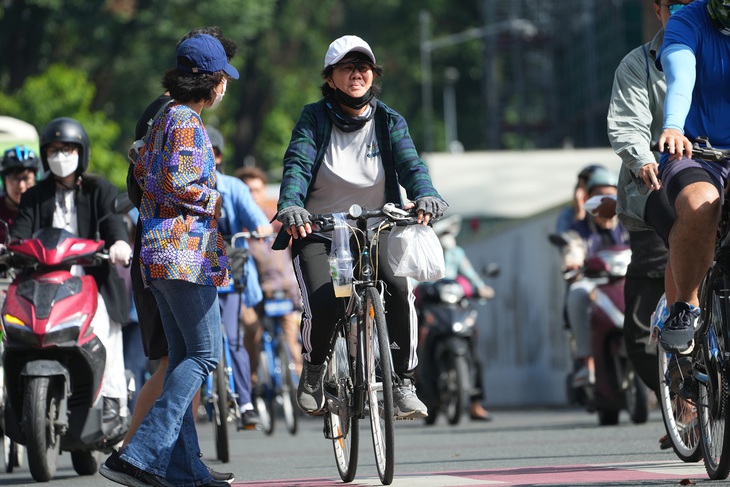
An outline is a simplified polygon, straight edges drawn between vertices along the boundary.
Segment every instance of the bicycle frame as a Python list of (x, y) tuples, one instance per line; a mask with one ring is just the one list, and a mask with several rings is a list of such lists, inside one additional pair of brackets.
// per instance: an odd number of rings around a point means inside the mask
[[(355, 380), (354, 389), (353, 414), (362, 420), (365, 416), (366, 383), (364, 366), (362, 358), (365, 354), (364, 345), (364, 330), (359, 327), (362, 321), (355, 318), (365, 313), (362, 295), (365, 288), (375, 287), (382, 296), (383, 282), (377, 279), (377, 270), (373, 267), (371, 248), (377, 253), (377, 240), (373, 243), (375, 234), (381, 229), (382, 223), (368, 227), (368, 217), (379, 216), (379, 212), (366, 212), (357, 218), (353, 233), (359, 250), (356, 261), (356, 266), (353, 276), (357, 275), (359, 279), (353, 279), (351, 294), (348, 299), (343, 315), (338, 322), (330, 343), (330, 356), (334, 347), (334, 342), (341, 332), (347, 338), (350, 332), (348, 327), (357, 326), (357, 353), (353, 354), (351, 341), (347, 340), (347, 347), (350, 357), (355, 356), (354, 373), (351, 367), (351, 375)], [(339, 402), (339, 397), (328, 395), (334, 402)], [(390, 356), (391, 367), (392, 371), (392, 356)], [(398, 379), (393, 373), (393, 380)], [(338, 409), (343, 406), (339, 404)]]
[[(355, 226), (349, 225), (354, 234), (357, 247), (350, 297), (345, 302), (342, 298), (343, 312), (330, 339), (327, 370), (324, 383), (325, 403), (325, 437), (332, 440), (338, 469), (343, 482), (353, 481), (356, 472), (359, 443), (359, 420), (369, 416), (377, 469), (381, 482), (386, 485), (392, 482), (394, 467), (394, 428), (395, 414), (393, 396), (394, 385), (400, 382), (395, 373), (388, 334), (383, 295), (385, 284), (378, 278), (377, 268), (373, 266), (372, 251), (377, 254), (382, 230), (398, 224), (417, 223), (412, 216), (388, 203), (381, 210), (369, 211), (353, 204), (346, 217), (357, 222)], [(313, 215), (313, 221), (324, 231), (334, 229), (334, 215)], [(385, 221), (368, 226), (368, 218), (385, 217)], [(350, 341), (353, 330), (356, 336), (356, 345)]]

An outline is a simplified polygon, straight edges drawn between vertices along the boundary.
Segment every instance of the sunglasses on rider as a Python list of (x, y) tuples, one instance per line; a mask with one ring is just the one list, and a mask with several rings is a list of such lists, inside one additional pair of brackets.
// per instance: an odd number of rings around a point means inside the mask
[(356, 70), (361, 73), (365, 73), (368, 71), (373, 69), (372, 63), (362, 60), (350, 60), (338, 63), (333, 65), (333, 69), (343, 72), (347, 72), (352, 73)]

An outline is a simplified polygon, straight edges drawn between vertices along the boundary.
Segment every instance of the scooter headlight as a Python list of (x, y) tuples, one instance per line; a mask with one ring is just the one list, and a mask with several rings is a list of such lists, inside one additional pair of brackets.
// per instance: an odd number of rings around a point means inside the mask
[(25, 346), (32, 346), (37, 345), (37, 341), (31, 328), (19, 318), (10, 314), (4, 314), (2, 317), (2, 322), (5, 336), (9, 342), (12, 341), (14, 345)]
[(29, 331), (24, 322), (20, 319), (10, 314), (6, 314), (2, 316), (2, 326), (3, 334), (6, 335), (9, 327), (13, 327), (21, 331)]
[(5, 314), (3, 317), (3, 324), (5, 327), (10, 326), (14, 326), (25, 327), (26, 325), (22, 320), (10, 314)]
[(465, 317), (463, 321), (456, 321), (452, 324), (452, 328), (455, 333), (460, 333), (470, 328), (475, 326), (476, 322), (477, 312), (471, 312)]
[(77, 313), (68, 319), (54, 326), (53, 325), (53, 330), (62, 330), (68, 328), (81, 327), (86, 320), (89, 314)]
[[(78, 313), (68, 319), (51, 327), (48, 331), (48, 340), (61, 345), (77, 342), (81, 328), (88, 317), (88, 314)], [(91, 327), (89, 327), (85, 336), (87, 336), (92, 332)]]
[(439, 288), (439, 296), (441, 301), (445, 303), (454, 304), (459, 302), (465, 295), (463, 287), (459, 283), (455, 282), (443, 283)]

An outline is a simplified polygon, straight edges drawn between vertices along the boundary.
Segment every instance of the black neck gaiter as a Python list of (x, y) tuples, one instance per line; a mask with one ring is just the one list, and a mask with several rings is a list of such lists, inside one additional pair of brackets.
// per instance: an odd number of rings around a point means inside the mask
[(371, 96), (370, 105), (370, 109), (366, 110), (364, 115), (353, 117), (343, 112), (339, 104), (336, 100), (335, 96), (329, 95), (325, 100), (327, 109), (327, 113), (330, 119), (336, 127), (345, 132), (352, 132), (358, 130), (364, 126), (367, 122), (373, 118), (376, 108), (376, 101)]

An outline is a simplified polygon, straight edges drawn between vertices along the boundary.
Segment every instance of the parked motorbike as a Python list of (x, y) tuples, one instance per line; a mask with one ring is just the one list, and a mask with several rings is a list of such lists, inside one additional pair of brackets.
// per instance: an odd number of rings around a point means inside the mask
[[(623, 333), (624, 311), (624, 283), (631, 252), (628, 246), (615, 246), (600, 251), (585, 260), (584, 266), (576, 271), (567, 272), (564, 276), (567, 281), (578, 279), (588, 280), (595, 286), (592, 294), (591, 317), (591, 340), (595, 363), (595, 383), (590, 383), (577, 387), (573, 385), (574, 374), (582, 367), (582, 361), (575, 359), (573, 369), (566, 378), (567, 394), (570, 403), (584, 406), (590, 412), (598, 412), (599, 425), (618, 425), (620, 410), (627, 410), (633, 422), (638, 424), (646, 422), (648, 418), (647, 388), (636, 373), (626, 352)], [(566, 245), (569, 237), (552, 235), (550, 239), (555, 244)], [(571, 352), (573, 353), (573, 342), (571, 338)]]
[(3, 358), (7, 399), (4, 410), (5, 434), (14, 441), (26, 446), (29, 469), (33, 478), (38, 482), (48, 481), (54, 477), (60, 450), (70, 452), (74, 470), (80, 475), (92, 475), (97, 472), (102, 453), (109, 453), (126, 432), (128, 419), (104, 422), (101, 389), (106, 356), (105, 347), (94, 333), (91, 323), (97, 308), (97, 284), (91, 275), (75, 276), (70, 271), (72, 265), (93, 266), (108, 258), (103, 241), (79, 238), (61, 228), (42, 228), (29, 239), (9, 243), (5, 254), (0, 257), (0, 263), (14, 276), (2, 308), (2, 324), (5, 337), (5, 354)]
[[(451, 425), (458, 424), (464, 411), (468, 408), (476, 379), (478, 360), (474, 355), (477, 341), (476, 326), (478, 313), (472, 303), (473, 298), (467, 297), (463, 286), (459, 281), (452, 279), (442, 279), (437, 281), (419, 284), (416, 291), (420, 334), (419, 345), (418, 392), (428, 409), (428, 415), (425, 419), (426, 424), (434, 424), (439, 414), (444, 414)], [(499, 273), (499, 267), (491, 264), (485, 272), (491, 277)]]

